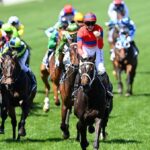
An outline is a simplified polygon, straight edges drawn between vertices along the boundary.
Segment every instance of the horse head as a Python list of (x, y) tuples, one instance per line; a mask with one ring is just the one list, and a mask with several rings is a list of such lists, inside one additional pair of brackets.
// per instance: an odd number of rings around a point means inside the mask
[(120, 61), (124, 60), (126, 57), (128, 53), (128, 50), (130, 46), (130, 43), (128, 42), (126, 37), (124, 36), (126, 35), (121, 35), (118, 39), (115, 45), (115, 53), (116, 59), (118, 59)]
[(12, 88), (13, 84), (14, 84), (16, 79), (18, 75), (19, 63), (18, 65), (16, 55), (13, 55), (13, 56), (7, 53), (8, 54), (4, 54), (1, 59), (2, 63), (1, 61), (2, 76), (3, 74), (1, 81), (1, 83), (6, 85), (8, 89)]
[(95, 62), (95, 57), (91, 57), (80, 61), (79, 68), (79, 72), (81, 76), (81, 84), (85, 89), (89, 89), (95, 78), (96, 73), (95, 69), (95, 65), (94, 60)]

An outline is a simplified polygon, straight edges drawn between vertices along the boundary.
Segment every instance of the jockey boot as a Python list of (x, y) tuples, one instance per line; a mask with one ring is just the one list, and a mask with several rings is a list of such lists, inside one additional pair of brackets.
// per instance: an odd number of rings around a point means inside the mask
[(31, 73), (33, 72), (29, 70), (27, 73), (28, 76), (31, 82), (31, 85), (32, 89), (31, 87), (32, 91), (37, 87), (36, 79), (33, 73)]
[(52, 53), (54, 50), (53, 49), (49, 49), (47, 53), (46, 63), (48, 67), (49, 64), (49, 58)]
[(133, 41), (130, 42), (130, 43), (134, 51), (135, 55), (138, 55), (139, 53), (139, 49), (137, 47), (135, 42)]
[(107, 96), (111, 97), (112, 99), (113, 95), (112, 90), (112, 85), (106, 72), (103, 74), (98, 76), (100, 80), (104, 86), (106, 91)]

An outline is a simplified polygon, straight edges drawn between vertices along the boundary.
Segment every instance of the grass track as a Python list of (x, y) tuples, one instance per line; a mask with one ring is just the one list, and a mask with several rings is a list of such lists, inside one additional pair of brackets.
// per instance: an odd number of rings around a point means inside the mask
[[(75, 128), (76, 120), (75, 115), (71, 114), (70, 126), (71, 136), (69, 140), (64, 141), (61, 136), (61, 132), (59, 128), (60, 124), (60, 108), (53, 105), (55, 104), (51, 101), (51, 111), (47, 113), (42, 112), (42, 107), (44, 96), (44, 92), (43, 94), (44, 87), (39, 74), (39, 67), (47, 47), (47, 39), (42, 29), (52, 25), (56, 22), (58, 14), (63, 5), (68, 2), (74, 5), (76, 9), (84, 13), (90, 11), (95, 12), (98, 18), (98, 22), (104, 27), (105, 35), (105, 44), (104, 48), (105, 52), (105, 63), (106, 67), (114, 86), (114, 91), (117, 91), (116, 81), (112, 75), (112, 67), (109, 58), (109, 50), (106, 37), (107, 30), (103, 23), (108, 20), (107, 13), (108, 4), (112, 1), (110, 0), (95, 0), (91, 1), (85, 0), (61, 0), (58, 2), (54, 0), (37, 0), (37, 2), (25, 3), (23, 4), (5, 7), (0, 4), (0, 19), (7, 21), (8, 17), (12, 15), (17, 15), (25, 26), (25, 32), (24, 39), (33, 47), (32, 52), (31, 67), (35, 73), (38, 80), (38, 92), (35, 101), (35, 107), (26, 123), (27, 134), (20, 143), (14, 142), (11, 140), (12, 132), (10, 123), (10, 119), (7, 119), (5, 128), (5, 135), (0, 135), (0, 149), (5, 150), (79, 150), (80, 148), (79, 143), (75, 142), (76, 132)], [(135, 39), (140, 50), (139, 63), (134, 85), (134, 96), (129, 98), (115, 94), (114, 99), (114, 108), (110, 117), (107, 130), (109, 134), (108, 140), (101, 145), (102, 150), (150, 150), (150, 116), (149, 118), (150, 110), (150, 66), (149, 62), (150, 58), (149, 42), (150, 36), (150, 29), (149, 31), (150, 23), (150, 1), (143, 2), (143, 0), (139, 0), (133, 1), (129, 0), (125, 0), (129, 8), (131, 17), (134, 21), (137, 27), (137, 31)], [(90, 147), (89, 145), (88, 150), (92, 150), (93, 135), (89, 135)], [(20, 110), (17, 107), (17, 118), (19, 119)]]

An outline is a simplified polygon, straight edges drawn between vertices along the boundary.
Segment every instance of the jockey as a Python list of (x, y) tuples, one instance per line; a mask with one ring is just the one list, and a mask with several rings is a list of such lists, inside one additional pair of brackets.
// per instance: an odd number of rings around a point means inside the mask
[(65, 17), (65, 19), (69, 22), (67, 23), (71, 23), (73, 20), (74, 16), (77, 12), (77, 10), (73, 8), (74, 7), (70, 4), (66, 4), (61, 11), (59, 15), (59, 17), (58, 21), (62, 21), (60, 20)]
[[(127, 41), (128, 41), (133, 48), (135, 52), (135, 55), (138, 55), (139, 51), (134, 41), (134, 40), (136, 29), (134, 22), (128, 17), (123, 17), (123, 18), (119, 20), (117, 24), (119, 28), (119, 35), (125, 34), (126, 36)], [(115, 57), (115, 53), (113, 48), (111, 51), (111, 55), (110, 57), (112, 61), (113, 61)]]
[(91, 13), (87, 13), (84, 17), (84, 21), (85, 25), (78, 30), (77, 36), (78, 52), (81, 57), (81, 58), (85, 59), (89, 57), (93, 57), (96, 53), (96, 58), (95, 63), (98, 74), (105, 88), (108, 95), (112, 96), (112, 94), (109, 89), (110, 83), (109, 79), (104, 66), (104, 62), (103, 51), (102, 49), (104, 44), (103, 41), (103, 28), (97, 24), (96, 23), (97, 19), (95, 14)]
[(8, 41), (8, 39), (5, 32), (1, 29), (0, 30), (0, 51), (1, 51), (3, 47)]
[(79, 28), (83, 26), (85, 24), (83, 23), (84, 15), (82, 13), (78, 12), (77, 12), (74, 17), (74, 22), (77, 24)]
[(22, 37), (22, 36), (24, 32), (24, 25), (20, 22), (18, 17), (16, 16), (11, 16), (8, 20), (8, 24), (12, 25), (15, 29), (16, 28), (17, 29), (12, 31), (15, 31), (13, 33), (13, 37)]
[(110, 18), (110, 20), (116, 21), (117, 19), (117, 13), (121, 13), (124, 17), (128, 17), (129, 15), (128, 7), (127, 6), (123, 0), (113, 0), (113, 1), (109, 6), (108, 11), (108, 15)]
[(49, 28), (45, 30), (45, 35), (46, 33), (47, 37), (51, 37), (50, 36), (54, 30), (58, 29), (62, 20), (66, 20), (69, 25), (72, 21), (73, 22), (74, 15), (75, 15), (77, 11), (71, 6), (73, 5), (68, 4), (66, 5), (65, 5), (63, 9), (61, 11), (59, 15), (58, 20), (54, 26), (53, 27), (49, 27)]
[(48, 65), (49, 56), (50, 56), (52, 52), (54, 52), (56, 48), (59, 35), (59, 32), (62, 31), (63, 31), (67, 28), (68, 24), (68, 22), (64, 19), (66, 18), (62, 18), (61, 22), (59, 22), (59, 24), (56, 29), (52, 32), (49, 38), (48, 45), (48, 50), (45, 55), (43, 59), (42, 64), (47, 67)]
[(33, 74), (31, 70), (26, 64), (29, 53), (29, 49), (28, 51), (26, 44), (18, 37), (14, 37), (12, 38), (11, 38), (9, 42), (5, 44), (5, 45), (1, 53), (0, 52), (0, 57), (4, 54), (8, 52), (9, 50), (12, 54), (13, 55), (17, 55), (18, 61), (20, 65), (22, 70), (27, 74), (31, 82), (32, 86), (32, 91), (36, 86), (36, 81)]
[(7, 39), (10, 40), (13, 36), (14, 29), (15, 31), (16, 29), (14, 27), (7, 23), (6, 23), (2, 25), (2, 29), (6, 34)]
[(55, 56), (55, 62), (56, 66), (59, 66), (59, 60), (58, 60), (60, 53), (64, 52), (65, 53), (64, 60), (65, 65), (69, 63), (70, 63), (69, 55), (68, 51), (69, 53), (68, 49), (69, 51), (69, 44), (75, 42), (77, 42), (77, 32), (79, 28), (77, 24), (76, 23), (72, 23), (70, 24), (69, 24), (66, 30), (67, 31), (63, 31), (62, 34), (59, 44), (56, 49)]

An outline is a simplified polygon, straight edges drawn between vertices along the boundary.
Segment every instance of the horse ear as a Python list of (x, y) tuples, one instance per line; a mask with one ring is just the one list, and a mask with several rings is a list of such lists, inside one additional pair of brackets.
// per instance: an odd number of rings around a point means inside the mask
[(93, 57), (92, 56), (90, 60), (93, 62), (96, 60), (96, 52)]

